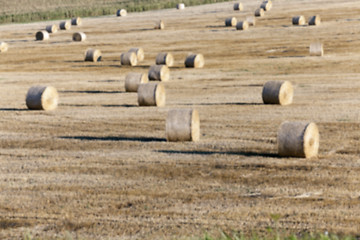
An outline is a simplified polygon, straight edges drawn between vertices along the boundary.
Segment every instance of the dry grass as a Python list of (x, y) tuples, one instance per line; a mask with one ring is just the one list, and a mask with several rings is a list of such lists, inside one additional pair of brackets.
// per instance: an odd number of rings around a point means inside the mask
[[(205, 232), (220, 229), (228, 232), (237, 231), (266, 233), (266, 226), (272, 226), (271, 214), (280, 214), (279, 229), (290, 232), (312, 231), (357, 234), (360, 221), (359, 131), (360, 43), (358, 36), (358, 1), (292, 0), (277, 0), (271, 11), (246, 33), (224, 27), (224, 18), (234, 15), (232, 2), (188, 8), (184, 11), (166, 10), (130, 14), (121, 21), (114, 16), (84, 19), (83, 26), (55, 34), (48, 42), (34, 42), (34, 33), (52, 22), (1, 26), (2, 39), (10, 44), (9, 51), (0, 57), (1, 86), (2, 99), (0, 109), (1, 128), (0, 143), (0, 212), (6, 227), (0, 232), (0, 239), (21, 238), (25, 232), (43, 239), (60, 237), (69, 234), (74, 238), (91, 239), (161, 239), (178, 238), (182, 236), (200, 236)], [(163, 108), (137, 107), (137, 94), (124, 91), (124, 82), (127, 72), (135, 71), (146, 73), (159, 52), (172, 52), (175, 59), (175, 67), (171, 69), (171, 80), (165, 84), (168, 105)], [(279, 125), (283, 120), (316, 122), (320, 131), (320, 157), (316, 159), (278, 158), (276, 147), (276, 136)], [(165, 143), (165, 121), (168, 110), (173, 108), (197, 108), (201, 121), (201, 140), (197, 143)], [(60, 97), (59, 108), (53, 112), (27, 111), (25, 104), (25, 95), (28, 87), (35, 84), (50, 85), (58, 89)], [(290, 81), (294, 84), (294, 104), (285, 107), (261, 104), (262, 85), (269, 80)], [(134, 68), (120, 66), (120, 54), (135, 46), (143, 46), (146, 60)], [(292, 27), (291, 17), (300, 14), (309, 16), (319, 13), (324, 23), (318, 27)], [(204, 69), (185, 69), (183, 63), (189, 52), (203, 52), (206, 63)], [(104, 60), (99, 63), (83, 62), (85, 50), (90, 47), (100, 49)], [(315, 40), (324, 42), (325, 57), (309, 57), (309, 44)], [(245, 12), (235, 13), (238, 19), (244, 18), (258, 6), (258, 2), (243, 0)], [(89, 39), (85, 42), (72, 42), (71, 37), (74, 31), (84, 31)], [(166, 22), (167, 29), (160, 32), (152, 29), (159, 17)]]

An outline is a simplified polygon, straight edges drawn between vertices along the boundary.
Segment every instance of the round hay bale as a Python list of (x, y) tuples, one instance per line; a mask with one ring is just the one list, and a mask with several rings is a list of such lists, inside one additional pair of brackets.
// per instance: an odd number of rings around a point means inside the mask
[(54, 24), (55, 25), (50, 25), (46, 26), (46, 29), (45, 30), (49, 33), (56, 33), (58, 31), (58, 27)]
[(236, 29), (239, 30), (247, 30), (249, 27), (249, 25), (247, 21), (241, 21), (243, 22), (238, 22), (236, 26)]
[(82, 25), (82, 19), (79, 17), (75, 17), (71, 19), (71, 24), (75, 26), (79, 26)]
[(144, 84), (140, 84), (137, 91), (138, 95), (138, 102), (139, 106), (156, 106), (161, 107), (165, 106), (166, 97), (165, 93), (165, 89), (163, 85), (160, 83), (148, 83)]
[(233, 26), (231, 27), (236, 26), (237, 23), (237, 19), (234, 17), (228, 17), (230, 18), (226, 18), (225, 21), (225, 26)]
[(293, 122), (289, 122), (287, 121), (282, 123), (278, 131), (277, 141), (278, 143), (278, 155), (285, 157), (303, 157), (308, 158), (317, 156), (319, 147), (319, 133), (317, 125), (315, 123)]
[(165, 65), (151, 65), (148, 72), (148, 76), (149, 80), (156, 80), (165, 82), (169, 81), (170, 76), (170, 72), (169, 68)]
[(121, 9), (117, 10), (116, 16), (117, 15), (118, 17), (122, 17), (127, 16), (127, 12), (126, 9)]
[(6, 52), (8, 49), (8, 44), (4, 42), (0, 42), (0, 53)]
[(85, 54), (85, 61), (100, 62), (102, 57), (101, 56), (101, 51), (97, 49), (88, 49)]
[(158, 29), (163, 30), (165, 27), (165, 25), (163, 21), (161, 19), (158, 23), (157, 22), (154, 28), (154, 29)]
[(262, 97), (264, 104), (273, 104), (288, 105), (292, 103), (293, 99), (293, 87), (290, 81), (269, 81), (264, 84), (262, 92)]
[(156, 65), (165, 65), (169, 67), (173, 66), (174, 62), (174, 59), (172, 54), (170, 53), (159, 53), (156, 58)]
[(131, 72), (126, 75), (125, 82), (125, 88), (126, 92), (137, 92), (138, 88), (140, 84), (148, 83), (148, 78), (146, 74), (141, 73), (137, 73)]
[(204, 58), (202, 54), (191, 54), (189, 55), (188, 55), (185, 61), (185, 67), (190, 68), (203, 68), (205, 64)]
[(53, 87), (49, 86), (32, 86), (28, 91), (26, 97), (26, 104), (29, 110), (53, 110), (57, 108), (58, 102), (58, 94), (57, 90)]
[(302, 15), (298, 16), (293, 17), (292, 21), (293, 25), (304, 25), (305, 23), (305, 17)]
[(256, 18), (253, 16), (248, 16), (246, 17), (246, 21), (247, 21), (249, 26), (255, 26), (256, 24)]
[(233, 9), (236, 11), (243, 11), (243, 4), (239, 2), (240, 3), (236, 3), (233, 5)]
[(259, 8), (257, 9), (256, 9), (255, 13), (255, 17), (262, 17), (266, 14), (265, 13), (264, 9), (260, 8)]
[(200, 138), (200, 120), (199, 115), (197, 110), (189, 109), (172, 109), (174, 110), (169, 110), (166, 121), (166, 135), (167, 141), (198, 141)]
[(323, 44), (319, 42), (314, 42), (316, 43), (311, 43), (310, 46), (309, 50), (310, 54), (310, 56), (322, 56), (324, 55)]
[(84, 41), (86, 40), (86, 34), (82, 32), (77, 32), (75, 33), (74, 33), (72, 37), (73, 41), (81, 41), (79, 42)]
[(317, 26), (321, 24), (321, 17), (318, 15), (314, 16), (313, 16), (309, 18), (309, 25), (313, 25)]
[(38, 31), (35, 36), (36, 38), (36, 40), (41, 41), (48, 40), (49, 38), (49, 33), (47, 31), (43, 30), (44, 31)]
[(138, 63), (139, 62), (144, 60), (144, 52), (143, 48), (132, 48), (127, 52), (134, 52), (136, 55)]
[(185, 8), (185, 4), (184, 3), (180, 3), (176, 5), (176, 8), (179, 10), (184, 10)]
[(59, 26), (61, 30), (70, 30), (71, 28), (71, 22), (69, 21), (64, 21), (60, 23)]
[(125, 52), (127, 53), (122, 53), (120, 59), (121, 65), (123, 65), (136, 66), (138, 61), (135, 53), (133, 52)]
[(260, 6), (260, 8), (261, 8), (265, 11), (269, 11), (272, 7), (272, 2), (269, 0), (268, 1), (264, 1)]

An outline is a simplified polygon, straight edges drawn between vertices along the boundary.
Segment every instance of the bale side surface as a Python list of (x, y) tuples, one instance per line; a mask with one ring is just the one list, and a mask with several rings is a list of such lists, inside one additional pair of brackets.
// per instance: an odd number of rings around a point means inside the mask
[(139, 106), (156, 106), (160, 107), (165, 106), (165, 89), (161, 83), (147, 83), (145, 84), (140, 84), (137, 91), (138, 95), (138, 102)]
[(264, 84), (264, 85), (262, 93), (262, 97), (264, 104), (273, 104), (288, 105), (292, 103), (293, 97), (293, 88), (292, 84), (288, 81), (269, 81)]
[(170, 72), (169, 68), (165, 65), (151, 65), (148, 72), (148, 76), (149, 80), (156, 80), (165, 82), (169, 81), (170, 76)]
[(285, 157), (303, 157), (308, 158), (317, 156), (319, 147), (319, 132), (317, 127), (315, 123), (293, 122), (286, 122), (288, 121), (282, 123), (279, 129), (277, 138), (278, 144), (278, 155)]
[(97, 49), (88, 49), (85, 54), (85, 61), (100, 62), (101, 60), (101, 51)]
[(168, 112), (166, 123), (166, 135), (167, 141), (198, 141), (200, 136), (200, 124), (199, 115), (197, 110), (187, 109), (173, 109)]
[(173, 66), (174, 60), (173, 55), (170, 53), (159, 53), (156, 58), (156, 65), (165, 65), (170, 67)]
[(26, 104), (28, 108), (28, 109), (35, 110), (53, 110), (57, 108), (58, 102), (58, 94), (57, 90), (53, 87), (49, 86), (32, 86), (28, 91), (26, 97)]
[(146, 74), (141, 73), (137, 73), (131, 72), (126, 75), (125, 82), (125, 88), (126, 92), (137, 92), (138, 88), (140, 84), (148, 83), (148, 78)]
[(200, 68), (204, 67), (205, 63), (204, 58), (202, 54), (191, 54), (186, 58), (185, 62), (185, 66), (189, 68)]

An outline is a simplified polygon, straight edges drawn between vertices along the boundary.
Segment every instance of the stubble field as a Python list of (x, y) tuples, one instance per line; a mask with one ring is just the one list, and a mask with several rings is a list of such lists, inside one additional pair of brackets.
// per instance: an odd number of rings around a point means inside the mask
[[(271, 215), (280, 214), (278, 225), (281, 230), (293, 233), (326, 231), (345, 234), (357, 234), (360, 229), (360, 129), (359, 125), (360, 89), (360, 8), (357, 1), (293, 0), (277, 0), (273, 2), (273, 9), (246, 32), (224, 27), (224, 18), (234, 16), (240, 20), (252, 14), (261, 3), (257, 1), (243, 0), (244, 12), (233, 12), (233, 2), (198, 6), (179, 11), (175, 9), (133, 13), (124, 18), (109, 16), (83, 19), (83, 25), (53, 34), (48, 42), (35, 41), (34, 33), (52, 22), (0, 26), (0, 39), (10, 44), (8, 52), (0, 54), (0, 125), (0, 238), (22, 238), (25, 234), (46, 239), (60, 237), (70, 237), (82, 239), (172, 239), (185, 238), (219, 230), (266, 234), (266, 227), (275, 225)], [(146, 73), (160, 51), (172, 52), (175, 58), (175, 67), (171, 67), (171, 80), (164, 83), (166, 90), (166, 107), (137, 107), (137, 93), (126, 93), (124, 87), (125, 75), (132, 71)], [(278, 127), (284, 120), (317, 122), (320, 133), (319, 157), (314, 159), (278, 158), (276, 140)], [(174, 108), (193, 108), (199, 111), (201, 122), (201, 140), (197, 142), (170, 143), (165, 140), (165, 123), (168, 110)], [(29, 87), (37, 84), (53, 86), (59, 90), (60, 100), (58, 109), (51, 112), (27, 111), (24, 98)], [(294, 103), (289, 106), (263, 105), (261, 97), (262, 86), (268, 80), (290, 80), (294, 86)], [(120, 66), (120, 54), (133, 47), (142, 47), (145, 51), (145, 60), (135, 67)], [(307, 18), (319, 13), (324, 23), (317, 27), (292, 26), (291, 17), (302, 14)], [(184, 69), (184, 59), (191, 52), (204, 54), (206, 63), (203, 69)], [(84, 52), (89, 46), (102, 50), (102, 61), (98, 63), (83, 62)], [(324, 42), (325, 57), (309, 57), (309, 44), (315, 41)], [(88, 38), (86, 42), (71, 42), (71, 35), (77, 31), (85, 32)], [(152, 29), (159, 18), (164, 20), (166, 27), (163, 31)]]

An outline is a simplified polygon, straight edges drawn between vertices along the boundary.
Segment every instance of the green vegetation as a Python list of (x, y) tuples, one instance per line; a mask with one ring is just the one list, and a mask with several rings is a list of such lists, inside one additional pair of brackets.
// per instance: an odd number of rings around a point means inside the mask
[[(179, 1), (177, 0), (129, 0), (127, 1), (110, 1), (110, 3), (104, 4), (100, 4), (96, 2), (85, 3), (81, 6), (77, 5), (75, 7), (65, 3), (63, 5), (61, 0), (58, 5), (54, 7), (50, 7), (47, 9), (41, 6), (31, 7), (30, 5), (28, 9), (33, 9), (30, 13), (25, 9), (12, 9), (2, 13), (0, 16), (0, 23), (21, 23), (48, 20), (64, 19), (79, 16), (81, 17), (98, 16), (115, 14), (117, 9), (123, 8), (130, 12), (137, 12), (160, 9), (170, 8), (174, 8)], [(184, 0), (180, 2), (184, 2), (186, 6), (198, 5), (219, 2), (224, 2), (230, 0)], [(30, 2), (27, 4), (37, 5), (37, 0)], [(42, 10), (37, 10), (35, 9), (44, 9)]]

